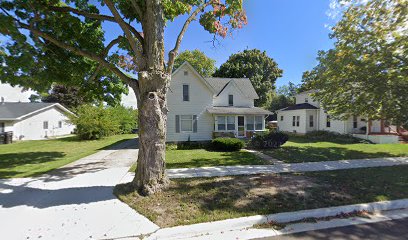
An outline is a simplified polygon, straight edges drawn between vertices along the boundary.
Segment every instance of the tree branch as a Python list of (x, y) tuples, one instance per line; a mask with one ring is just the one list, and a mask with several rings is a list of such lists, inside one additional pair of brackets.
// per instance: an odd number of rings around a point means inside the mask
[(185, 33), (187, 30), (190, 24), (201, 11), (202, 11), (213, 2), (211, 0), (207, 2), (206, 2), (197, 8), (188, 18), (184, 24), (178, 36), (174, 47), (169, 53), (169, 57), (167, 69), (168, 74), (171, 74), (175, 59), (178, 53), (178, 50)]
[[(127, 24), (122, 18), (116, 8), (114, 4), (111, 0), (104, 0), (104, 1), (110, 10), (114, 17), (116, 22), (117, 22), (124, 32), (127, 39), (133, 52), (138, 60), (138, 65), (139, 69), (143, 68), (144, 67), (143, 54), (140, 49), (138, 49), (137, 43), (135, 39), (127, 26)], [(140, 42), (140, 43), (143, 49), (143, 41)], [(140, 36), (139, 32), (138, 35)]]
[[(93, 19), (97, 19), (97, 20), (114, 22), (119, 24), (115, 18), (116, 17), (100, 14), (90, 13), (85, 11), (70, 7), (66, 6), (62, 7), (52, 6), (47, 7), (54, 12), (59, 12), (68, 13), (70, 12), (78, 15)], [(124, 23), (127, 27), (139, 41), (142, 45), (144, 40), (142, 35), (132, 26), (125, 22)]]
[(135, 0), (131, 0), (131, 3), (136, 12), (139, 16), (140, 20), (143, 18), (143, 13), (140, 7)]

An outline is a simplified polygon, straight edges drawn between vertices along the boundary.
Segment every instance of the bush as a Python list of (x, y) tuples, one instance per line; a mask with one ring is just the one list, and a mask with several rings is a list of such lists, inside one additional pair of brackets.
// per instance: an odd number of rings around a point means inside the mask
[(217, 139), (213, 139), (211, 143), (211, 148), (212, 150), (221, 151), (237, 151), (241, 149), (245, 146), (245, 144), (242, 140), (235, 138), (215, 138)]
[(122, 106), (112, 107), (108, 107), (88, 105), (82, 105), (76, 109), (76, 115), (70, 116), (70, 122), (76, 125), (76, 133), (80, 139), (89, 140), (99, 139), (108, 136), (119, 134), (131, 133), (132, 129), (136, 128), (137, 124), (137, 111), (132, 109), (128, 109)]
[(370, 143), (370, 141), (353, 137), (352, 135), (346, 134), (341, 134), (336, 132), (324, 131), (321, 130), (317, 131), (313, 131), (305, 134), (305, 137), (309, 139), (316, 140), (332, 142), (339, 143)]
[(289, 139), (288, 135), (282, 132), (275, 131), (271, 131), (273, 132), (256, 134), (251, 140), (249, 144), (251, 148), (259, 149), (274, 148), (278, 148), (285, 143)]

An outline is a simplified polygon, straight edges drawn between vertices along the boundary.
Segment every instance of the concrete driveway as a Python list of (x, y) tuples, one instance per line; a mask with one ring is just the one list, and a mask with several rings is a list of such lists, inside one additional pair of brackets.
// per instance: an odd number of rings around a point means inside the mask
[(132, 237), (152, 232), (158, 229), (159, 227), (117, 199), (112, 193), (114, 186), (122, 181), (132, 163), (136, 160), (138, 151), (136, 139), (122, 143), (109, 150), (103, 150), (39, 177), (34, 178), (0, 179), (0, 231), (1, 239), (13, 240), (24, 239), (111, 239)]

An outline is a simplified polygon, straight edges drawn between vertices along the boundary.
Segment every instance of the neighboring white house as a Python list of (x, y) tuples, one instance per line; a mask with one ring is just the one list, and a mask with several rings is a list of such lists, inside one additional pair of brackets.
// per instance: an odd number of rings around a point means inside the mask
[(338, 120), (331, 118), (324, 109), (322, 109), (319, 102), (314, 100), (311, 95), (314, 90), (300, 93), (296, 95), (296, 104), (292, 106), (277, 111), (278, 128), (280, 131), (304, 134), (313, 131), (322, 130), (335, 132), (343, 134), (352, 134), (357, 137), (370, 140), (376, 143), (393, 143), (398, 142), (399, 138), (397, 132), (396, 126), (391, 126), (384, 120), (375, 120), (371, 121), (364, 117), (358, 116), (351, 117), (346, 120)]
[(248, 78), (203, 78), (189, 63), (185, 62), (178, 69), (174, 71), (167, 96), (168, 100), (167, 141), (171, 142), (190, 141), (201, 141), (210, 140), (215, 136), (234, 136), (240, 138), (248, 137), (252, 136), (253, 132), (265, 130), (265, 117), (273, 113), (254, 106), (254, 101), (258, 96)]
[(56, 137), (69, 134), (74, 130), (74, 126), (66, 121), (68, 120), (67, 114), (73, 114), (67, 109), (58, 103), (54, 103), (6, 102), (0, 102), (0, 132), (13, 132), (13, 140), (36, 140)]

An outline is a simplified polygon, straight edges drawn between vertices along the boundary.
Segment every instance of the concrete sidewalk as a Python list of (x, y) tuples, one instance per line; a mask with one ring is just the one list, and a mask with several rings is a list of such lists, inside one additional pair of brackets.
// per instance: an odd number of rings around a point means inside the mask
[(299, 172), (322, 171), (349, 169), (375, 167), (380, 167), (400, 165), (408, 165), (408, 157), (396, 157), (392, 158), (387, 158), (362, 159), (350, 160), (331, 161), (319, 162), (311, 162), (303, 163), (285, 164), (263, 165), (252, 165), (230, 166), (205, 167), (195, 168), (190, 168), (168, 169), (167, 171), (169, 178), (183, 178), (206, 177), (211, 177), (235, 175), (247, 175), (267, 173), (280, 173)]
[(1, 239), (13, 240), (28, 239), (108, 239), (132, 237), (142, 234), (150, 233), (158, 229), (159, 227), (117, 199), (112, 192), (114, 186), (122, 180), (137, 157), (138, 150), (133, 148), (137, 143), (132, 140), (116, 146), (110, 150), (103, 150), (44, 175), (34, 178), (4, 179), (0, 181), (0, 216), (1, 222), (0, 231)]

